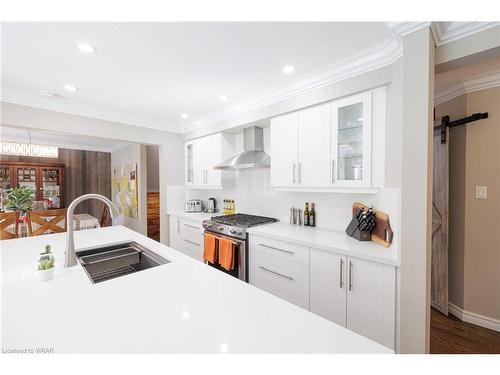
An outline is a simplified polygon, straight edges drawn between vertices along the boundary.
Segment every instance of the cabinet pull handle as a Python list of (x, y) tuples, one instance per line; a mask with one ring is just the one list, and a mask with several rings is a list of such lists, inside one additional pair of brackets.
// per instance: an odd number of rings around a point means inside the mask
[(349, 291), (352, 291), (353, 286), (352, 283), (352, 261), (349, 260)]
[(201, 229), (197, 227), (189, 224), (184, 224), (184, 226), (195, 229)]
[(298, 166), (298, 183), (301, 184), (301, 164), (299, 161)]
[(196, 246), (200, 246), (200, 244), (186, 239), (183, 240), (186, 242), (192, 244)]
[(177, 223), (177, 233), (180, 233), (180, 221), (178, 218)]
[(332, 159), (331, 162), (331, 179), (332, 185), (335, 181), (335, 159)]
[(278, 248), (263, 244), (259, 244), (259, 246), (260, 246), (274, 250), (276, 250), (282, 252), (287, 253), (292, 255), (295, 254), (295, 253), (291, 251)]
[(278, 276), (288, 279), (288, 280), (293, 281), (294, 279), (290, 276), (284, 275), (275, 271), (269, 269), (263, 266), (259, 266), (259, 268), (265, 271)]
[(341, 289), (342, 289), (344, 285), (343, 280), (343, 260), (341, 257), (339, 266), (340, 268), (340, 278), (339, 285)]
[(295, 178), (296, 172), (296, 165), (294, 161), (293, 166), (293, 184), (296, 184), (296, 176)]

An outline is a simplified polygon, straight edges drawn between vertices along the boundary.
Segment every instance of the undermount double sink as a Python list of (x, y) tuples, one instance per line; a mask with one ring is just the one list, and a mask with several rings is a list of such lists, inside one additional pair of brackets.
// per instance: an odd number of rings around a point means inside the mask
[(168, 260), (158, 255), (139, 244), (134, 241), (130, 242), (107, 246), (93, 248), (77, 252), (76, 256), (82, 266), (93, 283), (97, 283), (162, 265), (170, 262)]

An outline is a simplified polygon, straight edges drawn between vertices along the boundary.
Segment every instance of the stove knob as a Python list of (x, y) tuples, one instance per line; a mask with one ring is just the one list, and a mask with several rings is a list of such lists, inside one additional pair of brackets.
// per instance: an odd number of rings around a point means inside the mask
[(241, 235), (241, 232), (235, 229), (231, 229), (230, 232), (230, 234), (237, 235)]
[(223, 231), (224, 229), (224, 227), (223, 226), (219, 226), (218, 229), (219, 231)]

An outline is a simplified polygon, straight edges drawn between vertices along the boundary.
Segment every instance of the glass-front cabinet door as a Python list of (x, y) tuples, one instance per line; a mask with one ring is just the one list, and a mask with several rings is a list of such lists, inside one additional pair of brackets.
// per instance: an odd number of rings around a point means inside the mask
[(40, 189), (41, 195), (41, 200), (47, 202), (48, 208), (61, 208), (61, 183), (62, 179), (61, 172), (61, 168), (53, 167), (41, 167), (41, 185)]
[(371, 187), (371, 137), (372, 103), (371, 92), (368, 92), (338, 100), (332, 103), (332, 139), (331, 146), (332, 157), (331, 164), (331, 180), (332, 186)]

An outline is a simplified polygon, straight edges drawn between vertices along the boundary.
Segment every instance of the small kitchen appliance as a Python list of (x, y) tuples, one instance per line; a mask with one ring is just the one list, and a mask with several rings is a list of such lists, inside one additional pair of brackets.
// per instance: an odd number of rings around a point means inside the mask
[(198, 199), (190, 199), (192, 200), (187, 200), (185, 203), (185, 212), (189, 213), (198, 212), (202, 212), (203, 204), (202, 206), (202, 201)]
[(207, 208), (207, 212), (209, 213), (213, 213), (217, 212), (217, 208), (216, 199), (214, 198), (210, 198), (208, 199)]

